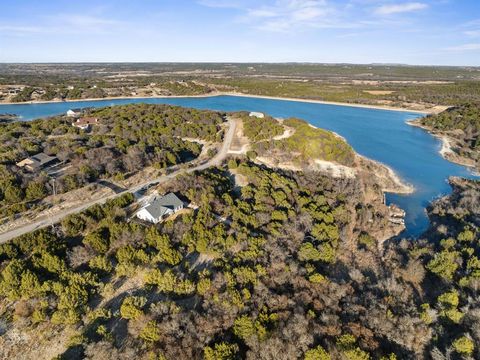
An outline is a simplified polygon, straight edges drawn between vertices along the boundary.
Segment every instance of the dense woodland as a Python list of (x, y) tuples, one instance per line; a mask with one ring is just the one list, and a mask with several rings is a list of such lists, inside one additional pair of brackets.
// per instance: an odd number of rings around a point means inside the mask
[(466, 138), (469, 138), (473, 142), (469, 145), (474, 148), (480, 147), (480, 140), (479, 136), (480, 130), (480, 106), (472, 103), (466, 103), (459, 106), (452, 107), (445, 111), (439, 114), (426, 116), (422, 120), (422, 124), (430, 126), (432, 129), (440, 131), (462, 130), (464, 133)]
[[(458, 178), (449, 179), (454, 192), (450, 195), (433, 202), (428, 209), (429, 216), (432, 223), (430, 228), (425, 235), (426, 240), (423, 246), (414, 246), (410, 248), (410, 257), (421, 260), (427, 270), (426, 277), (422, 285), (426, 301), (421, 306), (422, 310), (421, 315), (422, 319), (432, 327), (432, 335), (433, 343), (437, 348), (433, 354), (441, 359), (440, 352), (447, 354), (454, 352), (464, 353), (465, 357), (471, 353), (477, 359), (480, 355), (478, 351), (480, 342), (480, 302), (479, 298), (480, 272), (480, 236), (479, 232), (480, 224), (480, 182), (466, 180)], [(475, 346), (476, 353), (472, 353)], [(448, 344), (453, 344), (449, 349)]]
[(435, 133), (442, 134), (446, 134), (458, 140), (459, 146), (454, 149), (458, 154), (467, 158), (472, 159), (480, 166), (480, 103), (465, 103), (450, 108), (439, 114), (426, 116), (420, 120), (420, 124), (426, 127)]
[[(229, 165), (181, 176), (161, 190), (176, 192), (199, 207), (154, 227), (126, 220), (132, 211), (131, 196), (126, 196), (68, 217), (53, 229), (41, 230), (1, 245), (0, 306), (3, 334), (0, 338), (0, 351), (5, 358), (18, 353), (58, 355), (51, 352), (49, 338), (62, 342), (59, 358), (125, 359), (134, 358), (167, 359), (378, 359), (458, 359), (478, 356), (480, 336), (480, 304), (478, 300), (478, 275), (480, 250), (478, 246), (480, 183), (454, 180), (454, 195), (435, 202), (429, 210), (433, 223), (423, 241), (392, 240), (382, 252), (374, 238), (363, 230), (363, 224), (375, 219), (371, 209), (366, 208), (355, 181), (334, 180), (314, 173), (287, 172), (259, 166), (243, 160), (229, 160)], [(29, 335), (25, 338), (10, 337), (16, 330)], [(28, 336), (35, 337), (35, 344), (28, 342)]]
[(122, 179), (148, 166), (154, 166), (161, 169), (195, 159), (202, 152), (202, 145), (197, 142), (184, 139), (194, 139), (213, 142), (221, 141), (223, 134), (220, 126), (224, 121), (222, 113), (161, 105), (136, 104), (132, 105), (111, 107), (98, 110), (91, 110), (86, 116), (98, 117), (100, 124), (93, 126), (92, 131), (83, 131), (71, 125), (72, 119), (61, 116), (27, 122), (16, 122), (0, 125), (0, 208), (4, 215), (13, 214), (25, 210), (47, 195), (52, 193), (51, 177), (44, 171), (33, 173), (15, 166), (16, 162), (40, 152), (55, 156), (66, 165), (65, 170), (56, 175), (56, 190), (60, 193), (75, 189), (102, 178), (111, 178)]

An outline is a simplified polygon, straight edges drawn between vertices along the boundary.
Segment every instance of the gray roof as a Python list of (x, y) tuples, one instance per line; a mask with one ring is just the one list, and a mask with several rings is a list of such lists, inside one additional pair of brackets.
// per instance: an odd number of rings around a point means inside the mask
[(169, 210), (173, 210), (178, 207), (183, 205), (183, 202), (173, 193), (169, 193), (164, 196), (155, 199), (148, 205), (144, 208), (155, 218), (159, 218), (163, 216)]
[(39, 162), (41, 166), (42, 165), (48, 163), (57, 159), (56, 157), (50, 156), (44, 153), (39, 153), (37, 154), (30, 157), (30, 158)]
[(50, 156), (44, 153), (39, 153), (27, 158), (33, 161), (31, 162), (33, 163), (28, 165), (32, 168), (39, 168), (44, 166), (54, 161), (58, 160), (56, 157)]

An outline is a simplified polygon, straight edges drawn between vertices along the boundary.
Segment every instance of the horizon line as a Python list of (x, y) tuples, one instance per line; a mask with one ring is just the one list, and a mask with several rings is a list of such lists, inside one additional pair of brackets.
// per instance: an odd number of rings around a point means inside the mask
[(49, 62), (41, 61), (37, 62), (23, 61), (12, 62), (8, 61), (0, 61), (0, 65), (14, 65), (18, 64), (31, 65), (43, 64), (41, 65), (58, 64), (69, 64), (73, 65), (78, 64), (89, 64), (93, 65), (98, 64), (275, 64), (279, 65), (286, 64), (311, 65), (352, 65), (375, 66), (392, 66), (415, 67), (439, 67), (462, 68), (480, 68), (480, 65), (456, 65), (434, 64), (415, 64), (405, 63), (383, 62), (356, 63), (354, 62), (325, 62), (303, 61), (262, 61), (258, 62), (254, 61), (185, 61), (82, 61), (78, 62), (66, 61), (58, 61)]

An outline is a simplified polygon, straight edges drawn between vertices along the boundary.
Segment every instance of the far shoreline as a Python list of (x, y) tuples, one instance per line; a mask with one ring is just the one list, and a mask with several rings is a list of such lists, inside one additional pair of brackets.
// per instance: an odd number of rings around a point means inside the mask
[(230, 92), (211, 92), (213, 93), (194, 95), (178, 95), (156, 96), (127, 96), (113, 97), (95, 98), (77, 99), (59, 100), (37, 101), (37, 100), (25, 102), (0, 102), (0, 109), (2, 105), (24, 105), (37, 104), (60, 103), (81, 102), (98, 101), (138, 99), (147, 99), (192, 98), (203, 98), (223, 96), (244, 97), (284, 101), (288, 101), (308, 103), (339, 106), (360, 108), (391, 111), (415, 113), (427, 115), (436, 113), (440, 110), (434, 110), (434, 107), (430, 110), (420, 110), (396, 107), (379, 105), (374, 105), (351, 103), (328, 101), (288, 97), (278, 97), (262, 95), (254, 95), (242, 93)]

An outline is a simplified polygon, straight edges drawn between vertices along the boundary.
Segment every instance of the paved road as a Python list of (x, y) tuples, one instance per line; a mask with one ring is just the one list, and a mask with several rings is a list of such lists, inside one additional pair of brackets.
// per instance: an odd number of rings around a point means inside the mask
[(150, 180), (138, 185), (125, 190), (121, 192), (90, 201), (79, 206), (65, 209), (59, 213), (54, 214), (43, 219), (24, 225), (1, 234), (0, 235), (0, 243), (4, 243), (16, 237), (53, 224), (59, 222), (65, 217), (72, 214), (80, 212), (95, 204), (102, 204), (109, 200), (129, 192), (133, 193), (138, 191), (144, 187), (154, 184), (160, 184), (168, 181), (182, 173), (190, 173), (199, 170), (203, 170), (209, 167), (220, 165), (227, 155), (235, 133), (236, 124), (235, 120), (228, 118), (228, 129), (225, 134), (222, 146), (218, 153), (211, 159), (204, 163), (197, 166), (185, 169), (181, 169), (155, 179)]

